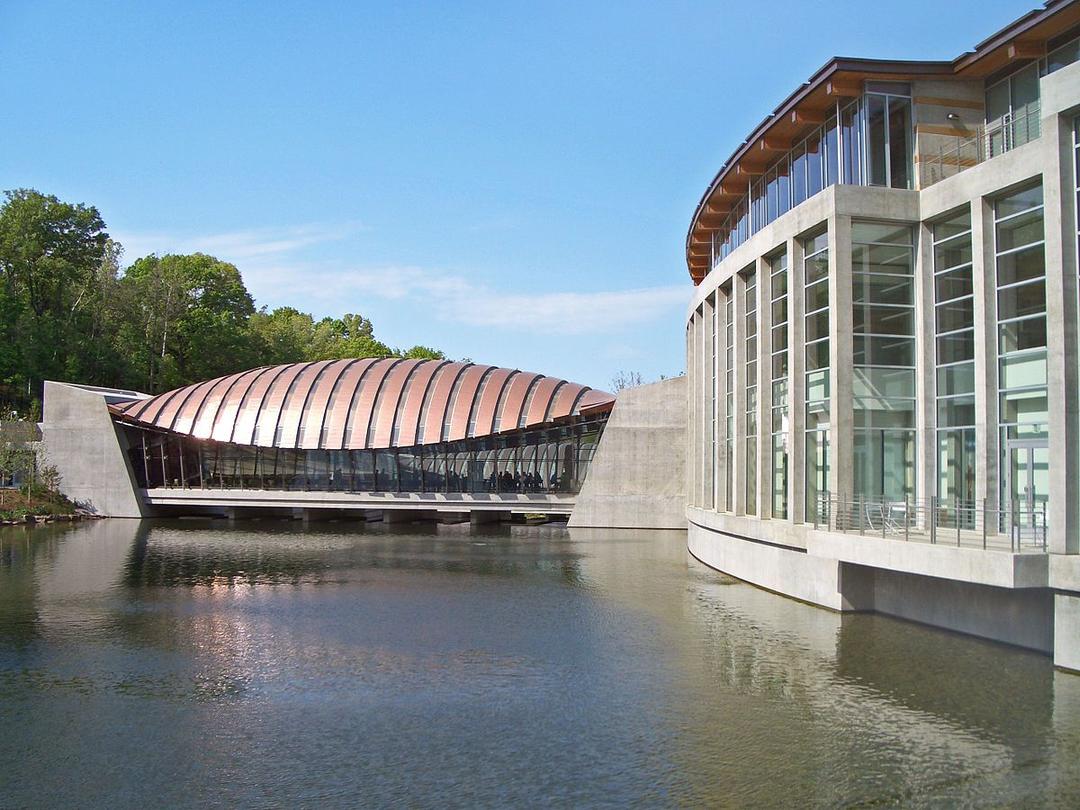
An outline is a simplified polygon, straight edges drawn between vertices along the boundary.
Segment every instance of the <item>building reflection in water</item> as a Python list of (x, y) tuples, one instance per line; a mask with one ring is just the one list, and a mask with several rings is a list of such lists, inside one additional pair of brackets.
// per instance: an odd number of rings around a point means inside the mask
[[(733, 804), (959, 801), (1045, 801), (1080, 790), (1080, 678), (1055, 672), (1046, 657), (875, 615), (842, 615), (799, 604), (727, 578), (687, 557), (682, 532), (585, 531), (536, 527), (392, 526), (209, 521), (145, 522), (114, 520), (0, 533), (0, 707), (21, 731), (0, 744), (0, 754), (41, 750), (39, 768), (59, 757), (82, 762), (88, 773), (115, 756), (104, 741), (126, 728), (128, 754), (144, 773), (169, 772), (178, 756), (209, 778), (231, 762), (260, 786), (270, 768), (285, 774), (282, 740), (307, 746), (311, 729), (279, 724), (316, 711), (332, 734), (337, 722), (360, 723), (347, 734), (392, 734), (404, 755), (435, 756), (467, 741), (489, 752), (519, 750), (529, 763), (516, 784), (527, 787), (567, 756), (566, 769), (599, 768), (578, 786), (604, 785), (612, 796), (701, 803), (722, 796)], [(119, 771), (104, 781), (100, 799), (132, 777)], [(470, 764), (460, 774), (477, 773), (478, 786), (497, 777)], [(331, 756), (319, 778), (335, 776), (343, 765)], [(264, 754), (262, 765), (245, 758), (253, 744)], [(370, 716), (367, 705), (391, 712)]]

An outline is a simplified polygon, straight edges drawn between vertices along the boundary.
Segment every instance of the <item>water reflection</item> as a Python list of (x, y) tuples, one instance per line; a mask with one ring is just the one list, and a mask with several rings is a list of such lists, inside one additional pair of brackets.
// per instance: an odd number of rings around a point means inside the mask
[(1080, 678), (1055, 672), (1046, 657), (873, 615), (842, 616), (774, 596), (710, 571), (688, 557), (681, 532), (567, 532), (547, 527), (384, 526), (342, 524), (106, 521), (0, 533), (0, 757), (12, 766), (0, 773), (0, 804), (55, 806), (374, 804), (564, 804), (803, 804), (1066, 803), (1080, 792)]

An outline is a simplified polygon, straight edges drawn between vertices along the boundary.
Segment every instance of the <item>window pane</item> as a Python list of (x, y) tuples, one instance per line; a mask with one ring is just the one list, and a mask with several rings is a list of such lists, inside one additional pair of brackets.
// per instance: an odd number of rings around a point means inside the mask
[(810, 312), (828, 306), (828, 279), (824, 279), (806, 288), (805, 293), (805, 311)]
[(934, 265), (936, 271), (941, 271), (967, 264), (972, 261), (972, 248), (970, 238), (957, 238), (936, 246), (935, 248)]
[(807, 161), (804, 146), (799, 146), (792, 152), (792, 167), (791, 171), (792, 185), (792, 194), (793, 206), (797, 205), (806, 199)]
[(788, 343), (787, 324), (782, 324), (772, 329), (772, 342), (771, 351), (778, 352), (787, 348)]
[(867, 337), (855, 335), (853, 339), (853, 360), (856, 365), (909, 366), (914, 366), (914, 340), (909, 338)]
[(973, 290), (972, 269), (970, 265), (936, 275), (935, 280), (935, 293), (937, 301), (946, 301), (950, 299), (972, 294)]
[(886, 121), (885, 98), (877, 95), (866, 95), (867, 109), (867, 124), (866, 128), (868, 137), (867, 150), (868, 181), (870, 185), (886, 185), (887, 181), (886, 172)]
[(1012, 424), (1027, 423), (1044, 424), (1048, 421), (1047, 398), (1045, 388), (1033, 391), (1009, 392), (1002, 395), (1000, 399), (1001, 417), (1001, 423)]
[(1004, 358), (999, 361), (999, 371), (1000, 375), (999, 388), (1005, 389), (1046, 385), (1046, 352), (1035, 352), (1031, 354)]
[(971, 230), (970, 210), (966, 208), (950, 219), (939, 222), (934, 225), (933, 238), (937, 241)]
[(975, 404), (973, 396), (963, 396), (958, 398), (942, 399), (938, 401), (938, 427), (967, 426), (975, 425)]
[(875, 397), (887, 399), (906, 398), (913, 398), (915, 394), (915, 374), (913, 370), (903, 369), (871, 368), (855, 368), (853, 379), (853, 395), (860, 398)]
[(807, 402), (814, 402), (828, 400), (829, 396), (829, 375), (827, 370), (821, 370), (806, 374), (806, 398)]
[(852, 241), (863, 243), (885, 243), (894, 245), (909, 246), (913, 245), (913, 237), (912, 228), (908, 225), (902, 225), (887, 223), (879, 223), (863, 221), (852, 222)]
[(998, 290), (998, 317), (999, 321), (1045, 312), (1046, 307), (1045, 296), (1045, 282), (1040, 280), (1034, 282), (1015, 287)]
[(910, 188), (911, 143), (910, 139), (911, 117), (910, 100), (894, 97), (889, 99), (889, 157), (891, 176), (891, 187), (896, 188)]
[(828, 337), (829, 333), (829, 309), (824, 309), (805, 318), (805, 340), (809, 342)]
[(806, 369), (811, 370), (828, 368), (829, 362), (829, 342), (826, 338), (826, 340), (806, 346)]
[(1046, 318), (1045, 316), (999, 324), (999, 350), (1002, 354), (1033, 348), (1046, 347), (1047, 341)]
[(998, 257), (997, 271), (998, 279), (998, 284), (1003, 286), (1043, 276), (1045, 272), (1045, 262), (1044, 247), (1042, 244)]
[(1043, 228), (1043, 209), (1038, 208), (998, 223), (996, 227), (997, 243), (997, 248), (999, 252), (1043, 241), (1044, 237)]
[(838, 135), (837, 122), (835, 117), (826, 122), (824, 139), (825, 187), (837, 184), (839, 175)]
[(855, 274), (852, 279), (853, 289), (853, 303), (913, 304), (913, 286), (911, 278), (896, 276), (861, 274)]
[(913, 249), (909, 246), (895, 246), (889, 245), (852, 243), (852, 270), (857, 273), (861, 272), (882, 274), (911, 275), (913, 271)]
[(935, 310), (936, 328), (939, 333), (948, 332), (963, 328), (972, 326), (974, 322), (974, 303), (971, 297), (955, 300), (945, 304), (938, 305)]
[(939, 368), (937, 372), (937, 396), (945, 396), (968, 393), (973, 393), (975, 385), (974, 368), (974, 363), (965, 363), (958, 365)]
[(942, 364), (974, 359), (974, 334), (971, 330), (937, 338), (937, 363)]
[(1014, 193), (1008, 196), (998, 199), (995, 204), (995, 215), (998, 219), (1043, 204), (1043, 190), (1041, 184)]
[(807, 197), (813, 196), (823, 188), (822, 177), (823, 164), (822, 160), (820, 135), (816, 134), (808, 138), (806, 142), (806, 155)]
[(914, 310), (909, 307), (858, 305), (853, 308), (853, 327), (856, 332), (875, 334), (898, 335), (914, 335)]

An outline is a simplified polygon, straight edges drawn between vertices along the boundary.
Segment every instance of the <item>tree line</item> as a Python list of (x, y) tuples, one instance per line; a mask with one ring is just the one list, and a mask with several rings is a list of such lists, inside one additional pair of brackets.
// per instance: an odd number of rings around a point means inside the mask
[(12, 414), (32, 415), (39, 409), (44, 379), (52, 379), (156, 393), (198, 381), (262, 365), (338, 358), (394, 356), (443, 359), (443, 353), (428, 347), (392, 348), (375, 337), (371, 320), (356, 314), (317, 319), (292, 307), (256, 308), (237, 267), (207, 254), (145, 256), (122, 268), (123, 247), (110, 237), (95, 206), (69, 203), (31, 189), (8, 190), (0, 210), (0, 403), (5, 418)]

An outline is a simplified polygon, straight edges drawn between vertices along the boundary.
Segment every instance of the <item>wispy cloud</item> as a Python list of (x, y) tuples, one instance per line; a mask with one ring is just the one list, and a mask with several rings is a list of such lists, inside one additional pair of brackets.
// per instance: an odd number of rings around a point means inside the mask
[(165, 232), (119, 233), (113, 235), (125, 248), (125, 260), (129, 263), (143, 256), (152, 254), (204, 252), (232, 262), (277, 256), (292, 253), (306, 247), (345, 239), (364, 230), (360, 223), (311, 223), (292, 227), (241, 230), (207, 235), (185, 235)]
[(317, 314), (337, 314), (351, 310), (371, 314), (372, 299), (410, 304), (421, 317), (434, 317), (446, 323), (475, 327), (490, 327), (512, 332), (555, 336), (614, 333), (656, 320), (682, 308), (691, 294), (686, 286), (678, 285), (599, 291), (554, 291), (538, 287), (506, 291), (469, 279), (466, 275), (442, 269), (407, 265), (363, 267), (340, 261), (314, 261), (304, 257), (304, 248), (347, 238), (362, 229), (357, 225), (313, 224), (284, 229), (258, 229), (182, 238), (165, 233), (121, 234), (117, 237), (124, 246), (128, 261), (151, 252), (207, 252), (238, 264), (256, 300), (274, 306), (285, 303), (311, 309)]
[(281, 298), (284, 291), (320, 300), (326, 307), (343, 306), (350, 302), (365, 302), (374, 297), (386, 300), (415, 302), (418, 313), (430, 314), (446, 322), (520, 332), (543, 334), (575, 335), (609, 333), (654, 320), (684, 307), (690, 296), (687, 286), (677, 285), (607, 291), (565, 292), (538, 289), (527, 292), (508, 292), (473, 282), (461, 275), (413, 266), (343, 269), (310, 266), (302, 267), (280, 265), (258, 269), (256, 282), (260, 287), (274, 289), (276, 298)]

